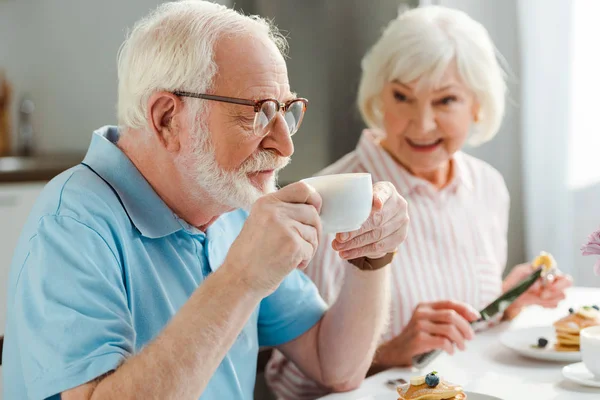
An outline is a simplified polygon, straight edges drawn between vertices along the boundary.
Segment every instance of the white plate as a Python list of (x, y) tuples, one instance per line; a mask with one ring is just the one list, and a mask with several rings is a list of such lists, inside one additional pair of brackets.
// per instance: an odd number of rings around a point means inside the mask
[[(576, 362), (581, 360), (581, 353), (578, 351), (565, 352), (555, 351), (554, 346), (556, 339), (556, 334), (553, 327), (533, 327), (508, 331), (503, 334), (500, 339), (502, 344), (508, 348), (526, 357), (533, 358), (540, 360), (563, 362)], [(532, 345), (536, 345), (540, 337), (548, 339), (548, 345), (543, 349), (533, 348)]]
[[(389, 392), (387, 393), (382, 393), (358, 398), (357, 400), (398, 400), (398, 395), (393, 392)], [(466, 391), (464, 392), (467, 396), (467, 400), (502, 400), (500, 398), (488, 395)]]
[(595, 377), (585, 366), (582, 362), (566, 365), (562, 370), (563, 376), (568, 379), (577, 383), (587, 386), (600, 387), (600, 379)]

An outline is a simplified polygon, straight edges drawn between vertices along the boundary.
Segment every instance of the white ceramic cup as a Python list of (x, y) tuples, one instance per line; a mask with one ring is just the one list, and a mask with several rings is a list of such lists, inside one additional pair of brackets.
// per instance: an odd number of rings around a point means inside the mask
[(580, 348), (582, 356), (582, 360), (588, 370), (595, 375), (597, 379), (600, 379), (600, 326), (591, 326), (580, 331)]
[(322, 204), (320, 216), (324, 233), (332, 233), (349, 232), (359, 229), (368, 218), (371, 212), (373, 198), (371, 174), (366, 173), (350, 173), (342, 174), (319, 176), (301, 180), (313, 187), (320, 195), (322, 199)]

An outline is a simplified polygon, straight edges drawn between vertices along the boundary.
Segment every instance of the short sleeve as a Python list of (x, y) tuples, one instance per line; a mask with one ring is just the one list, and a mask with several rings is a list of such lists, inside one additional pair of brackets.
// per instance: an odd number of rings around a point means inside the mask
[(14, 304), (20, 355), (24, 377), (30, 399), (45, 399), (85, 383), (114, 369), (133, 353), (135, 336), (127, 299), (122, 270), (114, 252), (96, 231), (71, 217), (57, 216), (46, 216), (41, 219), (36, 233), (30, 241), (30, 249), (21, 271), (16, 288)]
[(298, 337), (310, 329), (321, 319), (327, 308), (326, 304), (320, 296), (313, 282), (302, 272), (294, 269), (284, 280), (276, 291), (261, 301), (259, 312), (258, 323), (259, 346), (277, 346), (288, 342)]

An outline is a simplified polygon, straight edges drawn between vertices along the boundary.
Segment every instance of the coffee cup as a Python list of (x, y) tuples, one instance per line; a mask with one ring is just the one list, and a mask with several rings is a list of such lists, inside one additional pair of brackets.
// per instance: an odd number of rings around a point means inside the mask
[(583, 362), (588, 370), (595, 375), (596, 379), (600, 379), (600, 326), (593, 326), (585, 328), (580, 331), (580, 348)]
[(315, 189), (322, 198), (322, 205), (320, 215), (324, 233), (332, 233), (349, 232), (359, 229), (368, 218), (371, 212), (373, 198), (371, 174), (365, 173), (348, 173), (318, 176), (301, 180)]

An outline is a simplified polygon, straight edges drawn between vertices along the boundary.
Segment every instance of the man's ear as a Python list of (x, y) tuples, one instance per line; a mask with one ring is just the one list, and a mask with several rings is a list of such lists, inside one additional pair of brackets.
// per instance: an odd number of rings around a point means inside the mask
[(169, 92), (162, 91), (153, 94), (149, 99), (147, 105), (147, 118), (151, 132), (156, 135), (167, 151), (172, 152), (178, 152), (180, 148), (180, 138), (179, 136), (180, 128), (177, 117), (181, 115), (183, 108), (183, 103), (179, 97)]

